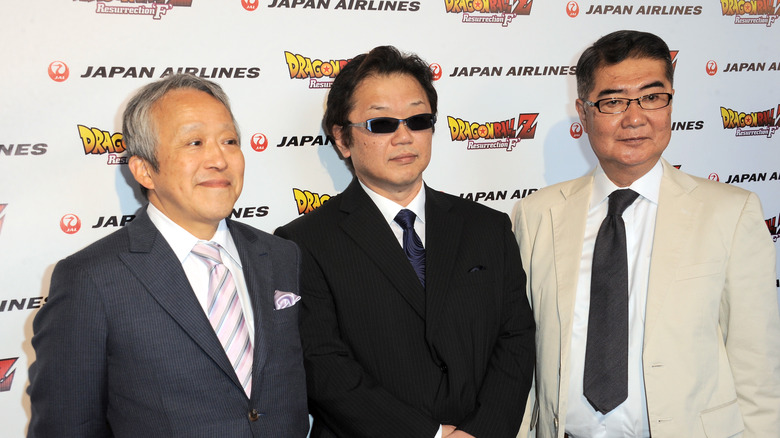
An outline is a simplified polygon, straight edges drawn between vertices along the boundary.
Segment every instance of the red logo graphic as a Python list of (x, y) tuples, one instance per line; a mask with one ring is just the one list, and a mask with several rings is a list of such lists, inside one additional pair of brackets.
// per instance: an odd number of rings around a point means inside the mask
[(48, 73), (51, 79), (57, 82), (62, 82), (68, 79), (69, 75), (69, 68), (64, 62), (60, 61), (55, 61), (49, 64)]
[(78, 216), (74, 214), (67, 214), (62, 217), (60, 222), (60, 226), (63, 232), (67, 234), (75, 234), (80, 230), (81, 226), (81, 222)]
[(578, 16), (579, 12), (579, 7), (578, 3), (574, 1), (571, 1), (567, 4), (566, 9), (567, 13), (569, 17), (574, 18)]
[(773, 241), (776, 242), (780, 236), (780, 227), (778, 227), (778, 222), (780, 218), (780, 214), (778, 216), (767, 219), (765, 221), (769, 231), (773, 238)]
[(708, 179), (713, 181), (720, 182), (718, 174), (713, 172), (709, 174)]
[(11, 369), (18, 359), (18, 357), (14, 358), (9, 358), (0, 360), (0, 392), (9, 391), (13, 382), (13, 378), (16, 370), (11, 370)]
[(717, 65), (716, 61), (712, 60), (709, 60), (706, 64), (706, 71), (708, 75), (713, 76), (717, 73)]
[(582, 125), (578, 122), (576, 122), (571, 125), (570, 129), (570, 133), (571, 137), (575, 139), (579, 139), (582, 135), (583, 134), (583, 130)]
[(262, 152), (267, 148), (268, 144), (268, 139), (264, 134), (260, 133), (255, 133), (251, 138), (251, 145), (252, 149), (258, 152)]
[(259, 5), (259, 1), (257, 0), (241, 0), (242, 5), (246, 11), (253, 11), (257, 9)]
[(440, 79), (442, 75), (442, 69), (440, 65), (436, 63), (432, 63), (429, 67), (433, 75), (433, 80), (436, 81)]
[(8, 204), (0, 204), (0, 231), (2, 231), (2, 226), (5, 218), (4, 211)]
[(677, 56), (679, 54), (679, 50), (670, 50), (670, 55), (673, 67), (673, 70), (676, 70)]

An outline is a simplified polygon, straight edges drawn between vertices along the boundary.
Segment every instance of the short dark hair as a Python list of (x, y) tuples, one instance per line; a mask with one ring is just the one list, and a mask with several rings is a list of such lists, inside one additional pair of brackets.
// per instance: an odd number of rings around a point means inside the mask
[(602, 37), (583, 52), (577, 64), (576, 73), (578, 98), (585, 99), (595, 86), (595, 73), (599, 68), (617, 64), (629, 58), (646, 58), (664, 61), (666, 77), (672, 86), (674, 70), (669, 49), (666, 43), (659, 37), (651, 33), (629, 30), (619, 30)]
[[(433, 114), (437, 114), (437, 93), (433, 85), (433, 76), (428, 64), (415, 54), (403, 54), (396, 48), (392, 46), (378, 46), (368, 52), (354, 57), (343, 67), (333, 82), (327, 100), (326, 108), (322, 123), (322, 127), (326, 134), (332, 136), (334, 126), (347, 127), (352, 121), (347, 118), (354, 106), (353, 96), (355, 90), (364, 79), (373, 76), (385, 76), (395, 74), (408, 74), (418, 81), (426, 94)], [(343, 129), (342, 139), (348, 148), (351, 144), (352, 137), (350, 129)]]

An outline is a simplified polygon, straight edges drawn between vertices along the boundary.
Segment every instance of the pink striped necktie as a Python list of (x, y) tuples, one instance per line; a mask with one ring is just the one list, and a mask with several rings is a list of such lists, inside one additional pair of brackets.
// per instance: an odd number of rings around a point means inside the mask
[(251, 395), (253, 349), (235, 282), (231, 273), (222, 262), (220, 255), (220, 247), (218, 243), (201, 241), (193, 247), (191, 252), (203, 260), (209, 268), (209, 286), (207, 300), (208, 318), (218, 337), (247, 395)]

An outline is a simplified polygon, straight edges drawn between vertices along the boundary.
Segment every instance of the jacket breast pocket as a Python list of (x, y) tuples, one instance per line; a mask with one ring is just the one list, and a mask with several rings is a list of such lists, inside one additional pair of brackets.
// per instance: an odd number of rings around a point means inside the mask
[(297, 327), (298, 321), (298, 310), (300, 306), (297, 304), (295, 305), (281, 309), (275, 309), (272, 314), (274, 326), (283, 327), (293, 325)]
[(689, 265), (679, 267), (676, 272), (675, 279), (679, 281), (682, 280), (690, 279), (715, 275), (721, 272), (724, 264), (720, 261), (715, 261), (713, 262), (708, 262)]
[(704, 430), (708, 438), (726, 438), (738, 436), (744, 431), (744, 425), (741, 412), (736, 399), (725, 404), (701, 412), (701, 419)]

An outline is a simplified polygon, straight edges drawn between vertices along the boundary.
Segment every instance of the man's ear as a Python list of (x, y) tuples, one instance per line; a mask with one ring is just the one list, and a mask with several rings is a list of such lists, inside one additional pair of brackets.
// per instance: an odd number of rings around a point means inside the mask
[(580, 124), (581, 124), (585, 133), (589, 133), (589, 128), (586, 115), (585, 108), (585, 103), (580, 99), (575, 100), (575, 108), (578, 114), (580, 120)]
[(332, 131), (335, 143), (343, 159), (352, 156), (349, 147), (345, 144), (344, 137), (343, 127), (337, 125), (333, 125)]
[(128, 162), (128, 166), (135, 180), (142, 186), (149, 190), (154, 190), (154, 183), (151, 177), (151, 172), (153, 172), (151, 165), (143, 158), (136, 156), (131, 156)]

